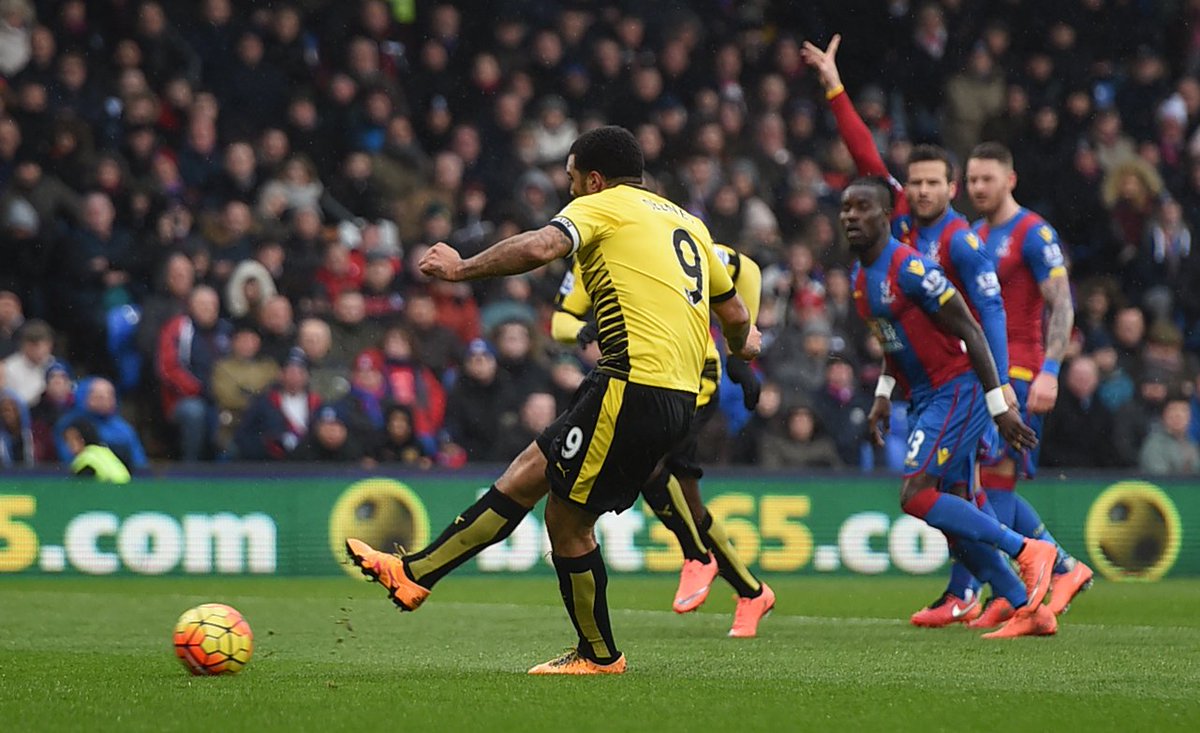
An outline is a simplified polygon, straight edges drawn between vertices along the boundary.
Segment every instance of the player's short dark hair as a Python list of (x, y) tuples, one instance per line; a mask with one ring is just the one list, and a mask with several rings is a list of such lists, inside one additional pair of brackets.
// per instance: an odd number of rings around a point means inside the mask
[(955, 166), (953, 158), (947, 150), (939, 146), (928, 144), (921, 144), (913, 147), (908, 160), (908, 165), (923, 162), (940, 162), (945, 165), (947, 181), (953, 181), (955, 176)]
[(596, 128), (582, 134), (572, 144), (569, 153), (575, 156), (574, 167), (582, 173), (596, 171), (607, 179), (622, 178), (641, 178), (643, 174), (644, 158), (642, 150), (635, 136), (628, 130), (619, 126), (609, 125)]
[(989, 141), (976, 145), (972, 150), (969, 159), (994, 160), (1009, 168), (1013, 168), (1013, 156), (1011, 150), (1001, 142)]
[(876, 189), (881, 205), (885, 210), (890, 211), (894, 206), (894, 190), (887, 180), (879, 176), (865, 176), (854, 179), (847, 188), (854, 186), (861, 186)]

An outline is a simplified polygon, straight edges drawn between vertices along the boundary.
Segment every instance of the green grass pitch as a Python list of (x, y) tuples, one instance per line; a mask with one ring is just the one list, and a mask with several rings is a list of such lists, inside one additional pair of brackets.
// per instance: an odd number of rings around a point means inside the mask
[[(616, 638), (631, 662), (628, 675), (603, 678), (529, 678), (523, 671), (568, 647), (572, 636), (553, 578), (449, 578), (417, 614), (400, 614), (384, 599), (380, 587), (350, 580), (142, 579), (0, 579), (0, 729), (37, 731), (438, 731), (577, 731), (984, 730), (1131, 731), (1200, 730), (1200, 581), (1178, 580), (1154, 584), (1097, 583), (1065, 617), (1057, 638), (984, 641), (967, 629), (917, 630), (906, 625), (907, 614), (938, 592), (940, 579), (773, 578), (780, 602), (754, 641), (725, 638), (733, 604), (725, 586), (718, 586), (701, 612), (681, 618), (668, 610), (674, 579), (615, 577), (609, 584)], [(170, 646), (170, 630), (181, 611), (205, 601), (229, 602), (245, 614), (256, 634), (255, 658), (241, 675), (223, 678), (193, 678), (177, 663)]]

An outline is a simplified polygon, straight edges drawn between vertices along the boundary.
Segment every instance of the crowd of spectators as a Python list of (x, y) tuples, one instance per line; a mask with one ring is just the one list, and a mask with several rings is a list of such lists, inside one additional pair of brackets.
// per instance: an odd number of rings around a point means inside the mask
[(941, 142), (960, 157), (983, 138), (1003, 141), (1015, 152), (1019, 200), (1057, 226), (1071, 263), (1078, 328), (1041, 455), (1051, 467), (1141, 467), (1156, 474), (1200, 471), (1200, 254), (1192, 248), (1200, 204), (1200, 2), (1126, 0), (878, 2), (859, 3), (508, 1), (0, 0), (0, 466), (70, 459), (63, 432), (83, 420), (135, 470), (153, 458), (383, 462), (423, 467), (510, 459), (561, 411), (597, 356), (594, 344), (568, 349), (550, 343), (547, 325), (566, 263), (501, 281), (460, 284), (427, 281), (413, 266), (430, 243), (447, 241), (469, 255), (514, 232), (544, 224), (568, 199), (563, 157), (577, 133), (606, 122), (628, 126), (645, 148), (647, 183), (706, 221), (715, 238), (753, 257), (764, 268), (762, 398), (747, 414), (733, 385), (722, 385), (722, 417), (703, 438), (710, 460), (786, 467), (899, 467), (903, 447), (868, 448), (861, 439), (881, 353), (852, 308), (848, 252), (836, 225), (838, 195), (855, 171), (798, 45), (843, 33), (842, 77), (897, 177), (914, 142)]

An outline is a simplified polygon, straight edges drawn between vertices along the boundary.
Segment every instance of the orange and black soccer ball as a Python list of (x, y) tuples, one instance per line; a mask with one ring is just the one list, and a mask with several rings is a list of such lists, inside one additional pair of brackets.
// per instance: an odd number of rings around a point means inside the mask
[(253, 652), (253, 635), (248, 623), (236, 609), (224, 604), (208, 603), (188, 610), (179, 618), (174, 630), (174, 646), (176, 654), (187, 669), (194, 675), (217, 675), (237, 673), (249, 662)]

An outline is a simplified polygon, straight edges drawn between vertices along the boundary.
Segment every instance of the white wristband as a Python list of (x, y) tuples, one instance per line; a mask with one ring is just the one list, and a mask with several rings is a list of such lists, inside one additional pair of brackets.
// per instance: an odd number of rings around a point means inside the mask
[(886, 374), (881, 374), (878, 380), (875, 392), (875, 396), (887, 400), (891, 400), (891, 395), (895, 386), (896, 382), (895, 378)]
[(1005, 413), (1010, 410), (1002, 388), (996, 388), (987, 392), (985, 396), (987, 407), (990, 414), (993, 418)]

